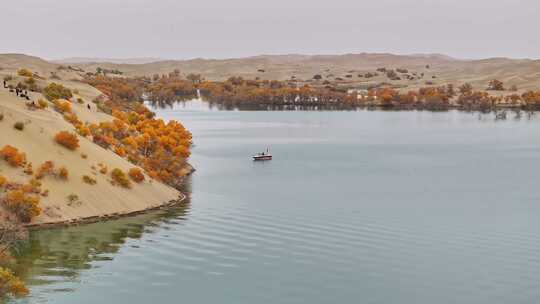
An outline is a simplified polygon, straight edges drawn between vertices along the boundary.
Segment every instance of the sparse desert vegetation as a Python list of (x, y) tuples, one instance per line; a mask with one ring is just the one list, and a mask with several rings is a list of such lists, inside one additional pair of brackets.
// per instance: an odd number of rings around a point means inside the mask
[[(60, 209), (51, 208), (51, 204), (66, 196), (66, 191), (71, 188), (83, 199), (89, 196), (88, 188), (78, 188), (77, 184), (93, 185), (100, 200), (91, 200), (88, 204), (93, 205), (93, 210), (98, 210), (100, 205), (108, 207), (110, 194), (127, 187), (129, 193), (117, 198), (134, 202), (132, 208), (127, 204), (115, 206), (120, 213), (147, 208), (152, 200), (167, 202), (180, 196), (179, 192), (161, 183), (142, 183), (145, 179), (144, 168), (135, 168), (133, 164), (151, 169), (156, 179), (171, 180), (186, 174), (184, 168), (187, 164), (184, 157), (171, 163), (179, 144), (191, 145), (190, 134), (180, 124), (172, 122), (167, 124), (153, 118), (153, 114), (141, 102), (142, 86), (139, 80), (114, 80), (102, 75), (99, 83), (95, 83), (95, 87), (79, 81), (66, 84), (62, 79), (77, 79), (75, 73), (80, 73), (80, 69), (55, 69), (52, 74), (37, 67), (35, 71), (17, 69), (13, 72), (0, 71), (5, 84), (0, 90), (0, 131), (10, 135), (0, 138), (0, 170), (2, 174), (0, 190), (0, 200), (18, 221), (30, 224), (68, 220)], [(155, 96), (170, 96), (171, 92), (177, 89), (177, 82), (193, 90), (193, 84), (199, 82), (195, 79), (160, 77), (155, 84)], [(101, 162), (98, 168), (88, 163), (89, 159), (104, 160), (116, 170), (109, 171), (108, 166)], [(98, 183), (98, 173), (108, 176), (115, 185), (108, 183)], [(79, 149), (84, 144), (84, 153), (71, 153), (67, 151)], [(43, 160), (41, 153), (48, 153), (50, 160)], [(86, 105), (85, 100), (96, 100), (95, 104)], [(71, 204), (72, 211), (79, 208), (79, 204)], [(84, 212), (77, 217), (93, 216)], [(56, 148), (59, 144), (67, 150)], [(105, 111), (95, 112), (96, 107)], [(182, 155), (189, 156), (184, 149)], [(48, 79), (39, 75), (49, 75)], [(27, 181), (12, 182), (23, 179)], [(165, 169), (159, 166), (170, 166)]]

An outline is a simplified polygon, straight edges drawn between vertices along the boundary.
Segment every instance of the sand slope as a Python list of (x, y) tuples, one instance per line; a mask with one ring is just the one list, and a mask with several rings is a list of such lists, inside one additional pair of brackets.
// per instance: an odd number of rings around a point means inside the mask
[[(0, 148), (8, 144), (26, 152), (28, 161), (32, 163), (35, 171), (42, 162), (50, 160), (57, 166), (66, 166), (69, 171), (69, 181), (58, 180), (53, 177), (46, 177), (42, 180), (44, 189), (49, 189), (49, 196), (41, 199), (43, 213), (32, 222), (35, 224), (60, 222), (80, 219), (93, 216), (101, 216), (119, 213), (128, 213), (158, 206), (180, 197), (181, 193), (174, 189), (158, 182), (149, 182), (148, 180), (141, 184), (134, 184), (132, 189), (126, 189), (110, 184), (110, 176), (99, 173), (97, 163), (102, 163), (110, 169), (119, 168), (125, 172), (134, 166), (111, 151), (104, 149), (85, 138), (80, 138), (80, 148), (75, 151), (71, 151), (55, 143), (53, 138), (56, 133), (63, 130), (74, 130), (73, 126), (66, 122), (59, 113), (49, 109), (32, 111), (27, 109), (23, 99), (17, 97), (6, 89), (0, 87), (0, 113), (4, 113), (4, 119), (0, 123)], [(73, 109), (81, 121), (93, 122), (113, 119), (109, 115), (98, 113), (93, 105), (91, 110), (86, 109), (86, 103), (82, 105), (73, 102)], [(99, 95), (99, 91), (82, 83), (65, 81), (60, 81), (66, 86), (80, 90), (79, 96), (87, 102)], [(0, 159), (0, 174), (11, 180), (22, 182), (30, 178), (19, 169), (14, 169)], [(97, 179), (97, 185), (88, 185), (82, 181), (83, 174)], [(25, 123), (24, 131), (18, 131), (12, 127), (17, 120)], [(47, 65), (39, 62), (33, 67), (47, 73)], [(67, 197), (73, 193), (80, 199), (75, 203), (69, 203)], [(34, 93), (31, 98), (36, 101), (42, 95)], [(86, 159), (82, 158), (81, 153), (88, 155)], [(2, 78), (5, 70), (0, 72)], [(98, 170), (92, 170), (93, 165)]]

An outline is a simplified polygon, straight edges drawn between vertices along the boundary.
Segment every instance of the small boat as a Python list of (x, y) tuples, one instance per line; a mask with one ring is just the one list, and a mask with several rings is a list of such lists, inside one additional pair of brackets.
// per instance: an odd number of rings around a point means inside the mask
[(269, 151), (268, 147), (266, 152), (259, 153), (255, 155), (252, 156), (253, 160), (256, 161), (263, 161), (272, 160), (272, 156), (269, 152)]

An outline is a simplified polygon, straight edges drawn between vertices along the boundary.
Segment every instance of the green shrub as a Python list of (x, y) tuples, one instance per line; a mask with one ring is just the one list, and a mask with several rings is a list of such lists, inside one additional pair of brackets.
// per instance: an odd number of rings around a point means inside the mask
[(82, 178), (84, 182), (90, 185), (95, 185), (97, 183), (96, 179), (93, 178), (87, 175), (84, 175)]
[(38, 102), (38, 104), (41, 109), (45, 109), (48, 108), (48, 102), (42, 99), (39, 99)]
[(24, 123), (22, 122), (17, 122), (14, 124), (14, 128), (20, 131), (24, 130)]
[(114, 183), (119, 185), (125, 188), (131, 188), (131, 183), (127, 176), (121, 169), (116, 168), (111, 171), (111, 177)]
[(69, 99), (74, 96), (73, 95), (70, 89), (67, 88), (60, 84), (52, 83), (43, 89), (43, 94), (48, 100), (52, 101), (58, 99)]
[(74, 194), (71, 194), (66, 197), (68, 202), (67, 205), (70, 206), (78, 206), (82, 204), (81, 200), (79, 199), (78, 195)]

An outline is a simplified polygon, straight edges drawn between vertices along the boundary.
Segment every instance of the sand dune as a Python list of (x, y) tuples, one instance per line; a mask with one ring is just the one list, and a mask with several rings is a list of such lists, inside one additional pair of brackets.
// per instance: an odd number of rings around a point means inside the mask
[[(136, 64), (101, 62), (89, 62), (85, 59), (80, 62), (69, 62), (74, 69), (82, 69), (83, 72), (59, 70), (60, 64), (49, 62), (36, 57), (14, 54), (0, 54), (0, 69), (12, 72), (21, 67), (27, 67), (44, 75), (55, 73), (63, 79), (79, 79), (84, 72), (94, 72), (97, 68), (116, 69), (128, 76), (150, 76), (154, 74), (166, 74), (176, 69), (180, 70), (183, 74), (194, 73), (202, 74), (207, 80), (223, 80), (232, 76), (273, 80), (286, 80), (294, 76), (300, 79), (309, 80), (316, 74), (321, 74), (323, 78), (333, 81), (338, 77), (343, 79), (342, 84), (351, 86), (376, 84), (384, 82), (401, 87), (405, 90), (426, 86), (426, 81), (430, 81), (434, 85), (471, 83), (475, 89), (485, 89), (491, 79), (496, 78), (504, 82), (508, 88), (515, 84), (521, 91), (530, 90), (540, 90), (540, 60), (524, 59), (494, 58), (475, 60), (456, 59), (440, 54), (423, 54), (409, 55), (375, 54), (362, 53), (360, 54), (330, 55), (264, 55), (244, 58), (222, 59), (167, 60)], [(408, 69), (410, 73), (424, 74), (423, 79), (390, 81), (384, 74), (368, 79), (358, 77), (358, 74), (373, 72), (382, 66), (390, 69), (403, 68)], [(351, 74), (351, 78), (345, 77)]]
[[(426, 81), (430, 81), (437, 85), (452, 83), (456, 85), (468, 82), (478, 89), (485, 89), (490, 80), (497, 78), (502, 81), (508, 86), (515, 85), (522, 90), (540, 90), (540, 60), (496, 58), (477, 60), (468, 60), (456, 59), (439, 54), (415, 55), (410, 56), (386, 54), (347, 54), (345, 55), (278, 55), (258, 56), (246, 58), (217, 60), (211, 59), (197, 59), (177, 61), (172, 60), (141, 64), (86, 63), (80, 64), (85, 70), (94, 71), (98, 67), (110, 69), (117, 69), (128, 75), (137, 76), (168, 73), (175, 69), (179, 69), (183, 73), (199, 73), (211, 80), (222, 80), (232, 76), (242, 76), (246, 78), (254, 78), (283, 80), (289, 79), (293, 76), (305, 80), (310, 79), (316, 74), (321, 74), (325, 79), (334, 80), (338, 77), (343, 78), (345, 83), (352, 85), (363, 84), (372, 84), (386, 82), (406, 88), (417, 88), (426, 85)], [(404, 68), (412, 72), (425, 74), (424, 79), (391, 81), (383, 75), (369, 79), (359, 78), (358, 74), (375, 71), (379, 67), (384, 67), (393, 69)], [(352, 77), (346, 78), (349, 73)]]
[(104, 62), (116, 64), (142, 64), (156, 62), (161, 61), (164, 59), (156, 58), (104, 58), (82, 57), (74, 57), (72, 58), (68, 58), (57, 60), (52, 60), (51, 62), (59, 64), (83, 63), (97, 63)]
[[(33, 220), (33, 224), (51, 223), (82, 219), (88, 217), (127, 213), (152, 208), (179, 198), (181, 193), (170, 187), (155, 181), (146, 181), (141, 184), (134, 184), (132, 189), (126, 189), (110, 184), (110, 176), (99, 173), (97, 163), (102, 163), (110, 169), (119, 168), (125, 172), (134, 166), (128, 161), (80, 136), (80, 147), (75, 151), (71, 151), (57, 144), (53, 139), (56, 133), (63, 130), (74, 130), (73, 126), (65, 121), (60, 114), (51, 109), (39, 110), (28, 110), (23, 99), (17, 97), (6, 89), (0, 87), (0, 111), (5, 117), (0, 123), (0, 148), (9, 144), (26, 153), (28, 161), (32, 163), (35, 171), (43, 162), (50, 160), (57, 166), (66, 166), (69, 171), (69, 181), (63, 181), (50, 177), (44, 177), (42, 189), (49, 189), (49, 196), (41, 198), (42, 214)], [(73, 110), (81, 121), (95, 122), (99, 121), (112, 120), (111, 116), (96, 111), (95, 107), (88, 111), (86, 104), (101, 93), (84, 83), (54, 80), (80, 92), (77, 96), (83, 98), (85, 104), (72, 103)], [(3, 66), (16, 67), (26, 67), (46, 74), (57, 66), (31, 57), (25, 57), (24, 62), (7, 61), (5, 57), (0, 60)], [(21, 182), (26, 181), (30, 178), (19, 169), (14, 169), (0, 159), (0, 174), (11, 180)], [(82, 175), (88, 175), (97, 180), (97, 185), (90, 185), (83, 182)], [(14, 130), (13, 124), (20, 121), (26, 125), (23, 131)], [(78, 197), (78, 202), (69, 203), (68, 196), (73, 194)], [(31, 99), (36, 100), (42, 96), (37, 93), (31, 93)], [(2, 78), (7, 73), (11, 74), (7, 68), (0, 72)], [(72, 71), (69, 76), (75, 77), (76, 73)], [(83, 153), (88, 156), (85, 160), (81, 155)], [(10, 58), (21, 58), (17, 55)]]

